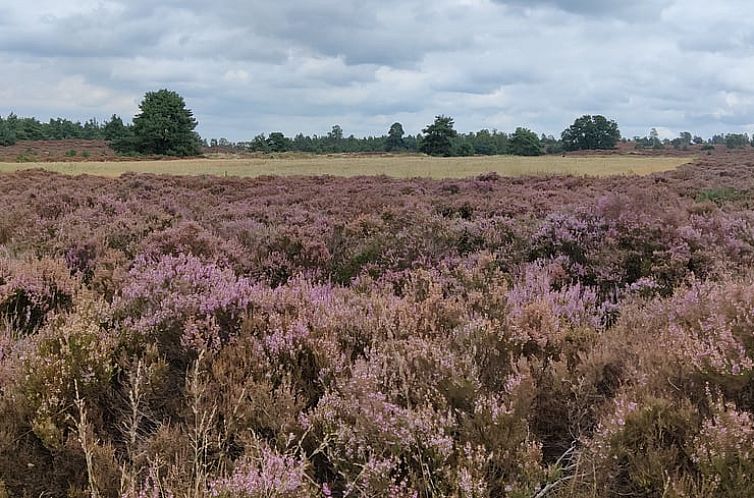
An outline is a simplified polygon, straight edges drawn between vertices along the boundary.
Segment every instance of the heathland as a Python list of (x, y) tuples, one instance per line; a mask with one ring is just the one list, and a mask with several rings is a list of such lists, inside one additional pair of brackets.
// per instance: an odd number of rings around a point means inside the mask
[[(459, 497), (752, 496), (754, 429), (754, 150), (690, 159), (579, 158), (559, 157), (516, 163), (511, 159), (325, 159), (322, 163), (238, 163), (237, 169), (208, 162), (144, 163), (150, 174), (127, 172), (130, 163), (72, 165), (70, 173), (126, 174), (70, 176), (37, 169), (0, 174), (0, 495), (74, 497)], [(185, 173), (260, 171), (279, 174), (283, 164), (298, 177), (174, 176), (153, 174), (181, 164)], [(464, 179), (299, 176), (304, 173), (392, 173), (408, 176), (470, 176)], [(575, 175), (504, 176), (504, 174), (569, 172)], [(611, 172), (645, 175), (586, 176)]]

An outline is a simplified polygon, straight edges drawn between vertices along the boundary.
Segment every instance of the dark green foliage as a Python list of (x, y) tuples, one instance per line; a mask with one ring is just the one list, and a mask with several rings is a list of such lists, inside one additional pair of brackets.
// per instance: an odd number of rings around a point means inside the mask
[(385, 144), (385, 149), (387, 152), (405, 149), (405, 144), (403, 138), (405, 134), (402, 124), (398, 122), (392, 124), (388, 132), (388, 135)]
[(692, 142), (692, 134), (689, 132), (681, 132), (677, 138), (671, 140), (671, 144), (675, 150), (688, 150), (688, 148)]
[(0, 146), (13, 145), (18, 140), (53, 140), (76, 139), (85, 139), (89, 140), (100, 139), (104, 137), (104, 128), (94, 117), (83, 124), (62, 118), (50, 119), (48, 123), (43, 123), (35, 118), (20, 118), (11, 112), (5, 119), (0, 118)]
[(656, 128), (652, 128), (648, 137), (634, 137), (635, 148), (642, 150), (646, 149), (659, 150), (663, 150), (665, 147), (662, 140), (659, 138), (659, 134)]
[(284, 136), (284, 134), (280, 132), (273, 132), (266, 140), (267, 150), (273, 152), (283, 152), (289, 150), (290, 140)]
[(474, 147), (475, 154), (484, 155), (492, 155), (502, 153), (506, 150), (508, 140), (508, 136), (504, 133), (500, 133), (495, 130), (491, 133), (488, 129), (483, 129), (476, 133), (471, 133), (465, 136), (465, 137)]
[(8, 122), (0, 117), (0, 146), (7, 146), (15, 144), (16, 138), (15, 131), (9, 126)]
[(201, 140), (194, 130), (198, 124), (191, 110), (186, 108), (184, 100), (178, 93), (165, 89), (154, 92), (148, 92), (140, 105), (140, 112), (133, 120), (133, 130), (137, 152), (148, 154), (154, 154), (176, 156), (191, 156), (200, 154)]
[(542, 134), (540, 140), (540, 142), (545, 154), (560, 154), (564, 151), (563, 145), (561, 140), (555, 138), (554, 136)]
[(542, 146), (539, 138), (537, 134), (528, 129), (519, 127), (510, 138), (509, 145), (509, 152), (514, 155), (525, 156), (537, 156), (542, 154)]
[(582, 150), (590, 150), (611, 149), (615, 147), (620, 138), (620, 133), (617, 123), (600, 115), (591, 116), (585, 115), (575, 120), (575, 121), (570, 127), (563, 131), (561, 136), (564, 148), (569, 151)]
[(342, 127), (339, 125), (334, 125), (331, 130), (332, 131), (328, 132), (328, 137), (331, 141), (336, 142), (343, 140), (344, 135)]
[(725, 144), (728, 149), (735, 149), (744, 148), (751, 143), (748, 134), (744, 133), (745, 134), (726, 134), (725, 139)]
[[(423, 141), (421, 135), (407, 135), (401, 123), (395, 122), (384, 136), (368, 136), (359, 138), (352, 136), (344, 137), (342, 128), (337, 125), (324, 135), (306, 135), (299, 133), (292, 138), (274, 141), (277, 146), (277, 150), (272, 150), (266, 134), (260, 134), (247, 142), (229, 143), (227, 147), (241, 151), (247, 150), (264, 153), (275, 152), (298, 152), (318, 154), (329, 153), (368, 153), (391, 152), (420, 152)], [(457, 155), (464, 156), (509, 154), (508, 146), (509, 134), (495, 130), (483, 129), (477, 132), (458, 133), (450, 139), (450, 152), (446, 155)], [(562, 149), (560, 141), (551, 136), (542, 144), (546, 153), (559, 153)], [(222, 147), (222, 142), (212, 139), (207, 145), (218, 144)]]
[(437, 115), (433, 123), (422, 130), (424, 135), (420, 149), (424, 153), (435, 156), (450, 156), (452, 152), (452, 139), (457, 136), (457, 132), (453, 129), (454, 122), (452, 117), (441, 115)]
[(132, 153), (137, 149), (136, 140), (133, 131), (133, 127), (124, 125), (122, 120), (118, 115), (113, 115), (110, 120), (104, 125), (104, 137), (112, 149), (119, 153)]
[(722, 187), (718, 188), (713, 188), (700, 191), (696, 197), (696, 202), (711, 202), (720, 206), (728, 202), (733, 202), (743, 200), (747, 200), (749, 196), (748, 192), (726, 187)]
[(264, 134), (260, 134), (255, 136), (253, 140), (248, 144), (248, 148), (252, 151), (259, 152), (269, 152), (269, 146), (267, 140)]
[(462, 141), (454, 151), (454, 156), (458, 156), (462, 157), (473, 156), (475, 152), (473, 145), (466, 141)]

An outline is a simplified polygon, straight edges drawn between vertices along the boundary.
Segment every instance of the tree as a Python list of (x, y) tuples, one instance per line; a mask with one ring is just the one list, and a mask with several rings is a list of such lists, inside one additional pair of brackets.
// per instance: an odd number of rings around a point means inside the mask
[(469, 141), (465, 140), (458, 144), (455, 150), (455, 155), (457, 156), (464, 157), (473, 156), (475, 152), (474, 147)]
[(12, 145), (16, 143), (16, 139), (15, 130), (11, 126), (8, 120), (3, 120), (0, 116), (0, 146), (8, 146)]
[(692, 142), (692, 134), (689, 132), (681, 132), (678, 137), (671, 141), (672, 146), (677, 150), (687, 150), (689, 146)]
[(452, 118), (444, 115), (438, 115), (433, 122), (421, 131), (424, 135), (421, 147), (421, 151), (429, 155), (438, 156), (447, 156), (451, 155), (452, 149), (452, 143), (451, 139), (457, 136), (457, 132), (453, 128), (454, 122)]
[(274, 152), (284, 152), (288, 150), (290, 145), (290, 140), (281, 132), (272, 132), (269, 136), (266, 141), (267, 145), (269, 151)]
[(512, 155), (527, 156), (537, 156), (542, 154), (542, 147), (540, 139), (537, 134), (526, 128), (519, 127), (511, 136), (508, 143), (509, 151)]
[(125, 126), (121, 118), (117, 115), (113, 114), (110, 120), (105, 123), (103, 131), (105, 140), (112, 149), (119, 153), (131, 153), (136, 152), (136, 140), (131, 126)]
[(344, 135), (343, 130), (341, 126), (336, 124), (336, 125), (332, 126), (331, 130), (328, 134), (328, 138), (333, 141), (340, 141), (342, 140)]
[(403, 137), (405, 133), (402, 124), (398, 122), (394, 122), (391, 126), (388, 132), (388, 135), (385, 144), (385, 150), (389, 152), (391, 151), (403, 149), (405, 148), (405, 143)]
[(495, 141), (495, 136), (487, 129), (482, 129), (473, 136), (473, 145), (475, 154), (484, 155), (493, 155), (499, 152), (498, 151)]
[(186, 108), (184, 99), (176, 92), (164, 89), (154, 92), (147, 92), (139, 107), (141, 112), (133, 118), (133, 129), (137, 151), (142, 153), (181, 156), (190, 156), (199, 154), (201, 141), (198, 135), (194, 131), (198, 123), (194, 117), (192, 111)]
[(617, 123), (600, 115), (593, 116), (585, 115), (575, 120), (575, 121), (570, 127), (563, 131), (561, 136), (564, 148), (570, 151), (581, 150), (613, 149), (621, 138)]
[(748, 134), (725, 134), (725, 144), (728, 149), (744, 148), (745, 146), (749, 145), (750, 141)]

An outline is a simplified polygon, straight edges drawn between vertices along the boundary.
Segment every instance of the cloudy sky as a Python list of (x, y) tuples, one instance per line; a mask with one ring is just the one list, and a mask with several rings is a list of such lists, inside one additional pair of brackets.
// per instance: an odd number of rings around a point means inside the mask
[(529, 128), (556, 135), (582, 113), (603, 114), (618, 121), (624, 136), (646, 135), (652, 126), (669, 136), (685, 129), (706, 137), (715, 132), (754, 131), (754, 14), (746, 0), (275, 0), (0, 0), (0, 114), (34, 115), (44, 120), (59, 116), (80, 120), (117, 114), (131, 118), (145, 92), (167, 87), (181, 93), (199, 120), (202, 136), (246, 140), (261, 132), (322, 133), (339, 123), (347, 135), (384, 134), (391, 123), (400, 120), (408, 133), (416, 133), (438, 113), (454, 116), (457, 130)]

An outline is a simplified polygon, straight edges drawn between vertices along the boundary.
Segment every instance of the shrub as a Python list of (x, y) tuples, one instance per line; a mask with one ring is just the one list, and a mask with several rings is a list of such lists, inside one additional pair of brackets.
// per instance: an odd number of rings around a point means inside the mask
[(209, 496), (225, 498), (304, 498), (314, 496), (317, 492), (307, 480), (305, 472), (306, 468), (305, 463), (298, 461), (293, 457), (280, 454), (268, 448), (263, 448), (256, 459), (249, 459), (237, 464), (233, 472), (229, 477), (212, 481), (209, 485)]
[(237, 332), (243, 316), (251, 302), (252, 288), (246, 279), (236, 277), (232, 271), (212, 263), (205, 263), (196, 257), (181, 254), (177, 256), (164, 255), (154, 262), (142, 257), (138, 259), (129, 274), (116, 307), (125, 327), (139, 334), (156, 339), (159, 343), (168, 348), (177, 346), (196, 351), (204, 349), (216, 350)]
[(7, 320), (12, 328), (23, 334), (33, 333), (44, 323), (50, 313), (67, 309), (72, 305), (77, 286), (76, 280), (71, 278), (65, 265), (53, 260), (43, 259), (44, 260), (23, 262), (17, 261), (0, 261), (0, 316)]

